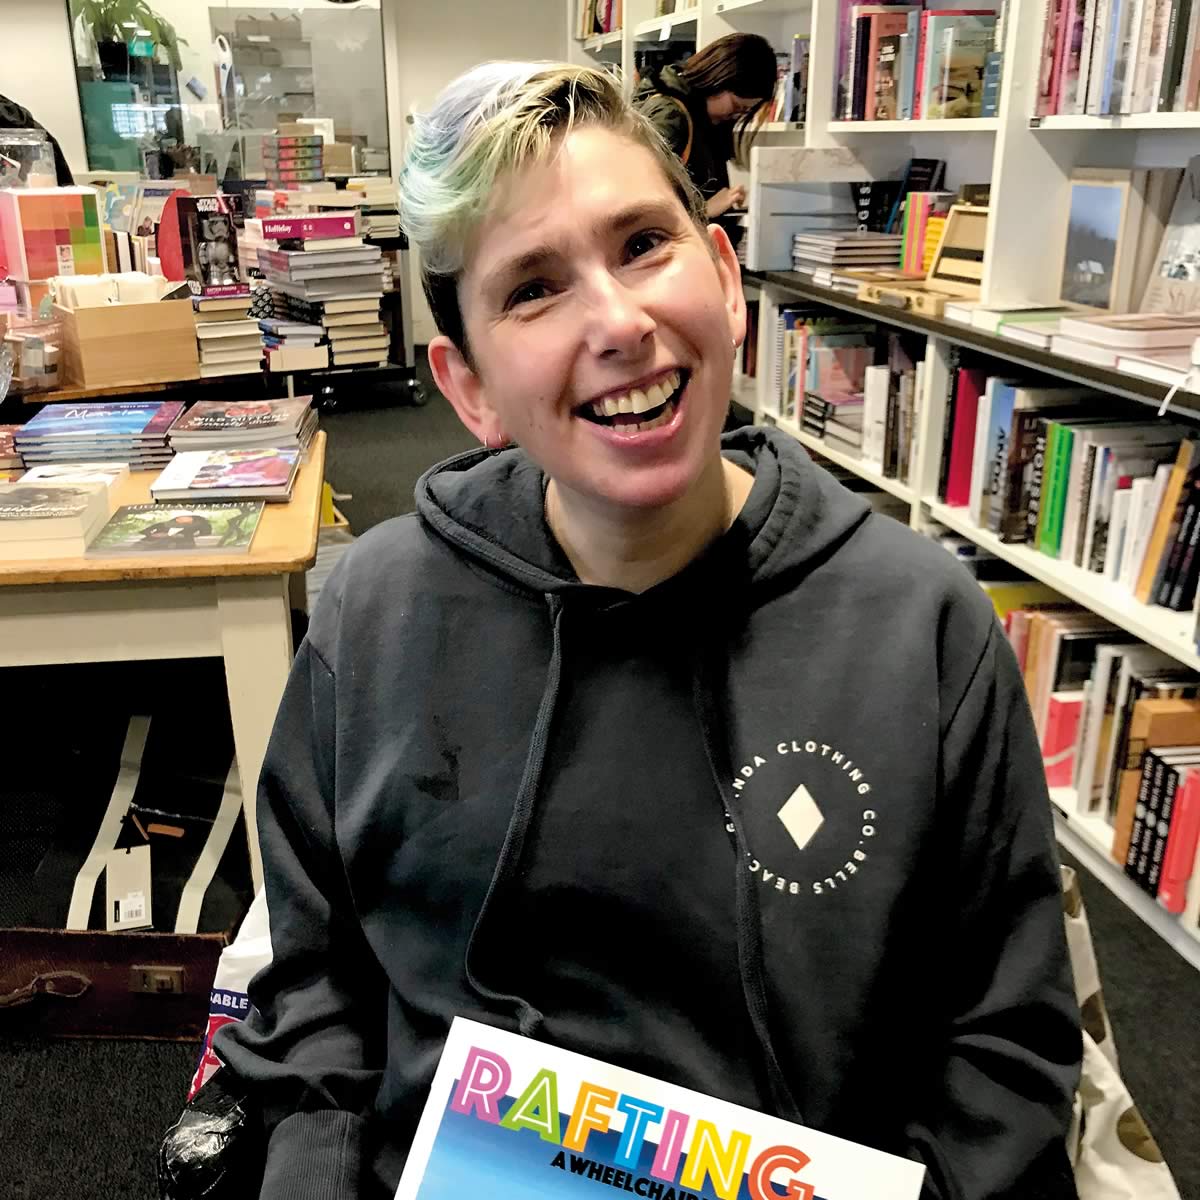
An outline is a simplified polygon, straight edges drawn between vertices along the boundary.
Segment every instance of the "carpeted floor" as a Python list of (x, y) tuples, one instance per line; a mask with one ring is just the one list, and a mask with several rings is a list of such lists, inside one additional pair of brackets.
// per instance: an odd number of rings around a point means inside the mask
[[(161, 1133), (179, 1112), (195, 1062), (195, 1047), (170, 1044), (98, 1042), (24, 1042), (0, 1036), (0, 1144), (6, 1155), (0, 1175), (0, 1200), (69, 1196), (76, 1200), (152, 1200), (157, 1196), (153, 1160)], [(1082, 883), (1125, 1077), (1178, 1180), (1184, 1200), (1200, 1200), (1200, 1039), (1194, 1015), (1200, 1011), (1200, 975), (1155, 937), (1101, 885), (1081, 869)], [(414, 480), (430, 464), (475, 444), (431, 386), (427, 407), (342, 407), (321, 417), (330, 436), (328, 472), (336, 490), (353, 495), (339, 504), (358, 533), (388, 517), (411, 510)]]

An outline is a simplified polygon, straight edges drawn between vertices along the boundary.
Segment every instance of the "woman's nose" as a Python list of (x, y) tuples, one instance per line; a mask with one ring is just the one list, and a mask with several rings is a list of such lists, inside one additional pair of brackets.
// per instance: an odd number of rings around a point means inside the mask
[(608, 275), (605, 280), (599, 282), (589, 303), (589, 324), (587, 342), (589, 350), (598, 357), (612, 357), (634, 356), (642, 351), (646, 341), (656, 328), (656, 323), (636, 294)]

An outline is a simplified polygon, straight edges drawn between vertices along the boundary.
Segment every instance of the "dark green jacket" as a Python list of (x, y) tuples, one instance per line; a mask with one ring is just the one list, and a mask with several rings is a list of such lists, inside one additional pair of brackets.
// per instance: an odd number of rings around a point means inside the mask
[[(729, 135), (709, 121), (705, 100), (697, 95), (673, 67), (668, 66), (659, 71), (649, 70), (644, 73), (634, 93), (634, 105), (648, 117), (673, 151), (682, 158), (689, 139), (689, 116), (691, 123), (691, 149), (687, 156), (686, 167), (693, 181), (706, 200), (730, 185), (727, 164), (731, 149)], [(686, 115), (675, 99), (681, 100), (687, 111)]]

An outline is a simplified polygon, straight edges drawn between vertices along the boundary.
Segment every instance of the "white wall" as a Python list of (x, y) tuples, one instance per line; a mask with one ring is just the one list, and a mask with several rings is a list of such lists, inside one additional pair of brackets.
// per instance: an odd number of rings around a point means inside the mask
[(65, 0), (0, 0), (0, 30), (3, 46), (0, 56), (0, 93), (30, 110), (36, 120), (57, 139), (71, 168), (82, 171), (88, 169)]
[[(395, 33), (395, 68), (400, 81), (396, 93), (388, 96), (389, 120), (407, 135), (407, 114), (427, 107), (440, 91), (454, 76), (481, 62), (496, 59), (563, 59), (567, 36), (565, 4), (560, 0), (443, 0), (420, 4), (407, 0), (382, 0), (385, 21)], [(414, 341), (426, 344), (436, 331), (422, 294), (414, 254), (412, 257), (413, 281), (409, 291), (413, 299)]]

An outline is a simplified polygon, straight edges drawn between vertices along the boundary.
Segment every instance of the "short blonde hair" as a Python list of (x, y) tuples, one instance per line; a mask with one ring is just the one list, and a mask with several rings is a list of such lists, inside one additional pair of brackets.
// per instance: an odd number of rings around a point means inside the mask
[(426, 113), (415, 119), (400, 179), (402, 224), (410, 243), (420, 252), (424, 287), (437, 327), (465, 352), (467, 344), (456, 290), (469, 237), (484, 217), (497, 182), (528, 164), (544, 160), (559, 137), (577, 126), (597, 125), (624, 136), (651, 152), (689, 217), (702, 229), (705, 223), (703, 202), (683, 167), (650, 123), (623, 98), (617, 80), (602, 70), (548, 62), (492, 62), (472, 69), (449, 84)]

